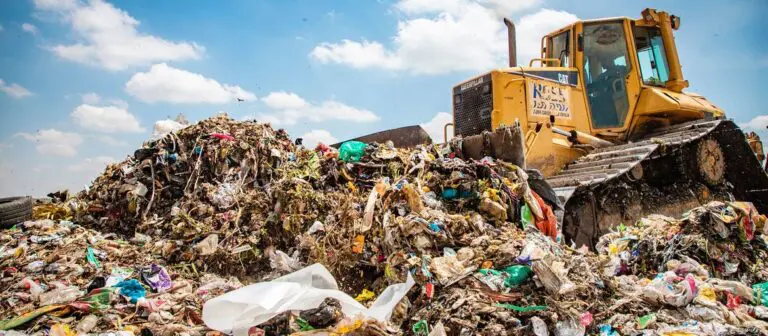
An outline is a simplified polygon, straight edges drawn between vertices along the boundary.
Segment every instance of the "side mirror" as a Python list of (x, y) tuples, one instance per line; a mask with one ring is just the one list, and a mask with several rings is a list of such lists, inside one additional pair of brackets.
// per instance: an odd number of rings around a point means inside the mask
[(582, 52), (584, 49), (584, 44), (583, 33), (579, 33), (577, 37), (577, 47), (578, 51)]

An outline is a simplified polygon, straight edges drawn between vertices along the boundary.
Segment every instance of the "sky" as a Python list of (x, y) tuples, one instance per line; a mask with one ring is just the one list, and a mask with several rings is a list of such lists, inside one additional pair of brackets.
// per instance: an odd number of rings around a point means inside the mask
[(537, 54), (540, 37), (575, 20), (618, 16), (639, 17), (643, 7), (655, 7), (681, 17), (682, 25), (675, 35), (685, 77), (692, 84), (688, 90), (708, 97), (746, 130), (756, 130), (767, 141), (768, 110), (765, 106), (764, 80), (768, 78), (767, 1), (757, 0), (644, 1), (572, 0), (231, 0), (225, 1), (181, 0), (162, 1), (98, 0), (16, 0), (0, 1), (0, 196), (25, 195), (41, 196), (62, 188), (81, 190), (101, 172), (107, 163), (122, 161), (151, 136), (155, 123), (182, 114), (194, 122), (224, 111), (236, 119), (254, 118), (303, 137), (308, 146), (320, 141), (328, 143), (394, 127), (421, 124), (435, 137), (442, 138), (442, 125), (451, 120), (451, 87), (467, 79), (506, 64), (506, 33), (501, 17), (511, 17), (517, 26), (519, 61), (524, 62)]

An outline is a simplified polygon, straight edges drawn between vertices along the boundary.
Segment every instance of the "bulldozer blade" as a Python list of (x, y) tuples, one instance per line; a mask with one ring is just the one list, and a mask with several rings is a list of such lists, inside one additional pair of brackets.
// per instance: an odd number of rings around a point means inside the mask
[[(372, 142), (383, 143), (387, 141), (392, 141), (395, 147), (403, 148), (408, 147), (413, 147), (422, 144), (431, 144), (432, 140), (428, 133), (419, 125), (414, 125), (386, 130), (354, 138), (347, 141), (358, 141), (368, 143)], [(331, 146), (335, 148), (339, 148), (343, 141)]]
[(459, 150), (459, 157), (464, 158), (469, 158), (478, 160), (488, 156), (511, 163), (525, 169), (524, 150), (524, 142), (522, 130), (519, 123), (515, 123), (514, 125), (505, 127), (500, 127), (493, 131), (485, 131), (481, 134), (469, 136), (452, 140), (452, 147)]

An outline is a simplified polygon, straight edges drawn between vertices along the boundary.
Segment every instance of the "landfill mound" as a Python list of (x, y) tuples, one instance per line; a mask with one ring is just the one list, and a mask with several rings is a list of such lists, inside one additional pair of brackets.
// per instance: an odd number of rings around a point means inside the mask
[(448, 146), (431, 145), (402, 150), (387, 144), (347, 142), (337, 150), (321, 144), (312, 151), (292, 143), (284, 131), (274, 131), (268, 124), (238, 122), (219, 115), (147, 143), (126, 161), (109, 167), (87, 191), (65, 201), (38, 206), (34, 212), (39, 221), (25, 223), (1, 235), (0, 256), (4, 273), (0, 330), (13, 329), (36, 334), (88, 329), (92, 332), (123, 331), (130, 334), (202, 334), (212, 329), (244, 335), (324, 334), (377, 335), (582, 335), (586, 333), (606, 335), (758, 335), (768, 333), (767, 219), (746, 202), (712, 203), (692, 210), (681, 219), (652, 216), (601, 237), (596, 252), (560, 244), (560, 231), (552, 208), (534, 175), (499, 159), (459, 160)]

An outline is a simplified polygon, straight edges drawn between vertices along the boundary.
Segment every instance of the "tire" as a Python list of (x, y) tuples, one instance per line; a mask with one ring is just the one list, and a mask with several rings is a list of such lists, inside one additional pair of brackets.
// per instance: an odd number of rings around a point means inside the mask
[(32, 215), (32, 211), (33, 199), (30, 197), (10, 197), (8, 198), (0, 198), (0, 229), (6, 229), (14, 225), (25, 221), (31, 219)]

